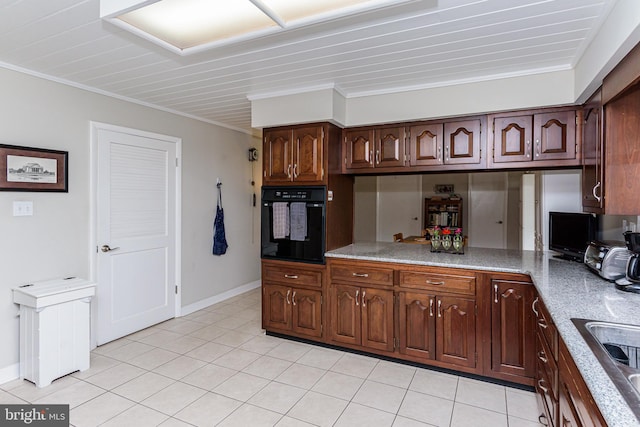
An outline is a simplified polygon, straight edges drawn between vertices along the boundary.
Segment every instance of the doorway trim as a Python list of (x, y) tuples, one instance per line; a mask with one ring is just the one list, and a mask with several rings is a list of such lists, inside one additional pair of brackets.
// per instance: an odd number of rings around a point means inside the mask
[[(104, 130), (122, 133), (174, 143), (176, 148), (176, 161), (175, 176), (176, 182), (175, 205), (175, 234), (174, 238), (175, 244), (175, 274), (174, 281), (177, 287), (177, 292), (175, 296), (175, 317), (181, 317), (181, 302), (182, 286), (180, 281), (181, 277), (181, 196), (182, 192), (181, 179), (182, 140), (181, 138), (94, 121), (90, 121), (90, 206), (89, 237), (89, 271), (90, 279), (98, 286), (97, 279), (98, 249), (97, 232), (98, 228), (97, 223), (98, 141), (98, 131)], [(94, 297), (91, 302), (91, 350), (97, 347), (96, 335), (97, 315), (96, 302)]]

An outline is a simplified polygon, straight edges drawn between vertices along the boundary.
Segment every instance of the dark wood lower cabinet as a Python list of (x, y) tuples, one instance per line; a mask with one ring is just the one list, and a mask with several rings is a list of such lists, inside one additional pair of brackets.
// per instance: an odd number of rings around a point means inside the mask
[(416, 360), (430, 360), (435, 359), (435, 295), (415, 292), (401, 292), (398, 294), (399, 302), (399, 353)]
[(531, 307), (534, 299), (535, 289), (531, 282), (522, 282), (511, 280), (493, 279), (491, 283), (491, 371), (507, 380), (510, 376), (530, 378), (532, 386), (536, 370), (535, 359), (535, 320)]
[(337, 343), (343, 343), (381, 351), (394, 352), (394, 328), (393, 291), (373, 288), (368, 288), (346, 285), (332, 285), (330, 291), (331, 333), (331, 340)]
[(475, 300), (452, 296), (440, 296), (437, 300), (436, 343), (436, 359), (452, 365), (474, 368), (477, 362), (476, 341), (476, 331)]
[(292, 332), (310, 337), (320, 337), (322, 333), (322, 293), (318, 290), (312, 290), (274, 285), (263, 285), (263, 325), (266, 330), (275, 329), (281, 332)]

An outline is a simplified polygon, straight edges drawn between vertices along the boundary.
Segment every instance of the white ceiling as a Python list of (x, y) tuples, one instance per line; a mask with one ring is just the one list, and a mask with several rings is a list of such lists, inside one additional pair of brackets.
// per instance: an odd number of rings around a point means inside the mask
[(251, 106), (247, 96), (287, 93), (332, 85), (346, 97), (434, 86), (506, 76), (568, 69), (576, 64), (615, 0), (418, 0), (215, 49), (185, 57), (177, 55), (101, 20), (99, 16), (99, 0), (0, 0), (0, 65), (172, 111), (251, 133)]

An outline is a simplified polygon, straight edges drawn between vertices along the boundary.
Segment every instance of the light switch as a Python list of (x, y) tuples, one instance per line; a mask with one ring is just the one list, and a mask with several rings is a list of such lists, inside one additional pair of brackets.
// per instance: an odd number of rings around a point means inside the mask
[(13, 201), (13, 216), (33, 216), (33, 201)]

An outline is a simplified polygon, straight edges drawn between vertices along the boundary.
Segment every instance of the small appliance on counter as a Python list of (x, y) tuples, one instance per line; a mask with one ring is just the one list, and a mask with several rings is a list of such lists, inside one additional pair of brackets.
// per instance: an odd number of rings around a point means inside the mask
[(602, 241), (594, 240), (589, 243), (584, 256), (584, 263), (592, 270), (606, 280), (615, 281), (619, 279), (624, 278), (627, 270), (627, 263), (632, 254), (628, 249), (624, 242), (620, 241)]
[(628, 232), (630, 231), (624, 233), (626, 246), (631, 253), (626, 266), (626, 277), (616, 280), (616, 288), (620, 290), (629, 292), (640, 293), (640, 233), (636, 232)]

